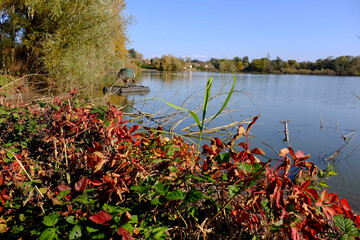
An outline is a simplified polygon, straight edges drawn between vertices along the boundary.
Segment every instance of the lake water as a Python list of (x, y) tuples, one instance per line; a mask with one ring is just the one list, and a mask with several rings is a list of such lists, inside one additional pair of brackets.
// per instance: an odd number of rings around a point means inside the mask
[[(360, 136), (355, 136), (360, 130), (360, 100), (352, 94), (360, 95), (360, 77), (315, 76), (299, 75), (274, 75), (236, 74), (236, 92), (232, 97), (229, 109), (233, 110), (230, 115), (226, 115), (214, 120), (208, 127), (214, 127), (228, 124), (234, 121), (239, 121), (262, 114), (251, 131), (254, 137), (251, 141), (251, 147), (261, 147), (269, 157), (276, 157), (276, 153), (267, 144), (278, 150), (290, 146), (296, 151), (301, 150), (306, 154), (311, 154), (310, 160), (314, 162), (321, 168), (326, 168), (327, 164), (324, 159), (335, 153), (345, 142), (342, 136), (354, 137), (352, 141), (345, 146), (332, 163), (338, 174), (328, 180), (331, 190), (348, 199), (353, 208), (360, 212)], [(157, 113), (160, 118), (154, 119), (161, 122), (162, 117), (168, 117), (175, 111), (159, 100), (152, 100), (148, 98), (158, 97), (177, 105), (182, 105), (186, 103), (185, 107), (192, 110), (203, 103), (204, 89), (209, 78), (213, 77), (212, 95), (220, 95), (209, 103), (208, 117), (217, 112), (226, 98), (226, 94), (218, 94), (230, 90), (234, 74), (198, 72), (175, 73), (143, 72), (136, 77), (137, 81), (151, 88), (151, 92), (145, 96), (138, 95), (121, 97), (113, 96), (112, 100), (115, 104), (134, 103), (136, 107), (143, 112)], [(189, 117), (181, 122), (174, 130), (180, 133), (184, 133), (181, 129), (195, 122)], [(289, 142), (284, 142), (284, 125), (281, 121), (288, 121), (289, 137)], [(185, 115), (185, 113), (174, 118), (170, 123), (171, 124)], [(235, 128), (228, 131), (236, 131)], [(219, 138), (225, 138), (221, 134)], [(192, 130), (197, 130), (195, 126)]]

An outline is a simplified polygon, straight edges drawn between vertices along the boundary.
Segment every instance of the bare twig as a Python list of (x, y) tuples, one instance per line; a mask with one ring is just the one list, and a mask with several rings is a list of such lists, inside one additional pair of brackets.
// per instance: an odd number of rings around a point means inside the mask
[(289, 135), (288, 124), (289, 120), (283, 120), (282, 123), (284, 124), (285, 130), (284, 128), (285, 138), (284, 137), (283, 142), (289, 142)]
[(4, 88), (5, 88), (11, 85), (12, 85), (17, 82), (21, 80), (25, 79), (30, 76), (40, 76), (49, 75), (47, 74), (29, 74), (25, 75), (13, 81), (12, 81), (9, 83), (1, 87)]
[(275, 149), (276, 148), (264, 142), (260, 142), (263, 144), (269, 147), (274, 150), (274, 151), (278, 156), (279, 154), (279, 152)]
[[(344, 137), (344, 139), (346, 142), (336, 151), (330, 156), (325, 158), (324, 161), (333, 161), (337, 156), (338, 155), (342, 152), (345, 147), (359, 134), (357, 134), (353, 136), (347, 140), (345, 139), (348, 139)], [(350, 133), (352, 134), (355, 132)], [(351, 134), (347, 135), (348, 136)]]
[[(216, 133), (216, 132), (225, 130), (245, 123), (250, 123), (246, 121), (242, 121), (240, 122), (233, 122), (227, 125), (225, 125), (208, 129), (203, 130), (203, 134), (205, 134)], [(197, 135), (201, 132), (199, 131), (189, 131), (188, 129), (188, 133), (182, 134), (185, 136)]]
[(320, 117), (320, 129), (324, 128), (323, 127), (323, 119), (321, 115)]

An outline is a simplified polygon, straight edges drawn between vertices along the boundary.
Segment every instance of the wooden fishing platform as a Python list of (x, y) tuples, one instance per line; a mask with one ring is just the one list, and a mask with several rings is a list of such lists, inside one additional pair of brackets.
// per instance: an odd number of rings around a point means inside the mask
[(150, 92), (150, 88), (148, 86), (134, 85), (130, 85), (128, 86), (112, 86), (104, 87), (103, 90), (104, 94), (108, 92), (112, 92), (113, 93), (115, 92), (119, 94), (126, 93), (138, 93), (140, 94), (144, 93), (148, 93)]

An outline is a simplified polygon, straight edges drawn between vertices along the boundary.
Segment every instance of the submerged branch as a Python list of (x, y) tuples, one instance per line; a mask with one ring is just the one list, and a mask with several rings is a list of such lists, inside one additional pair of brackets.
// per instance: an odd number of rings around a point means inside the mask
[[(334, 161), (337, 156), (338, 155), (342, 152), (345, 147), (359, 134), (357, 134), (349, 138), (344, 138), (345, 143), (336, 151), (330, 156), (325, 158), (324, 157), (324, 161)], [(351, 132), (353, 133), (346, 135), (347, 137), (355, 132)]]

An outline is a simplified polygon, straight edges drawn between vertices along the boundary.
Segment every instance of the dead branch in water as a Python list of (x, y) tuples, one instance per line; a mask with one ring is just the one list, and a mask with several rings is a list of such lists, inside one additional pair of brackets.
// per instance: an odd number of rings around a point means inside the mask
[[(353, 136), (348, 139), (344, 137), (344, 139), (345, 143), (336, 151), (330, 156), (323, 159), (325, 161), (334, 161), (335, 159), (343, 150), (358, 134), (357, 134)], [(345, 135), (348, 136), (354, 133), (353, 131), (351, 134)]]
[[(248, 124), (252, 122), (250, 121), (243, 120), (245, 121), (237, 122), (233, 122), (227, 125), (225, 125), (208, 129), (203, 130), (203, 134), (209, 134), (219, 132), (219, 131), (223, 131), (230, 128), (241, 125), (242, 124)], [(183, 134), (184, 136), (188, 136), (200, 134), (200, 131), (192, 131), (188, 130), (187, 129), (188, 133)]]
[(284, 128), (285, 138), (284, 137), (283, 142), (289, 142), (289, 135), (288, 124), (289, 120), (283, 120), (282, 123), (284, 124), (285, 130)]

